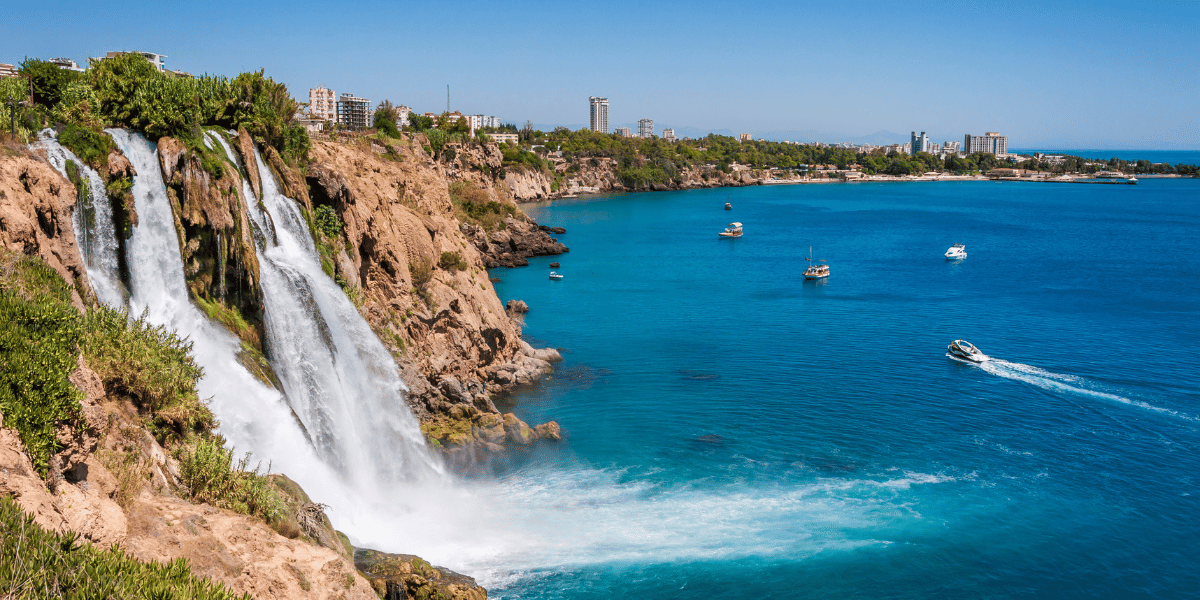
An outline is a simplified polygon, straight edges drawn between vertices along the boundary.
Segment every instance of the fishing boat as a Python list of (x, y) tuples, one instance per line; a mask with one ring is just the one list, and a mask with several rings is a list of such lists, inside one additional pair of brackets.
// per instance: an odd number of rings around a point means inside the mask
[(947, 348), (947, 356), (953, 359), (965, 362), (982, 363), (991, 359), (970, 343), (964, 340), (954, 340)]
[(558, 272), (551, 271), (549, 274), (549, 279), (554, 280), (559, 280), (563, 279), (564, 276), (561, 274), (556, 273)]
[(811, 280), (824, 279), (828, 277), (830, 272), (829, 267), (824, 260), (813, 262), (812, 255), (812, 248), (810, 245), (810, 255), (804, 259), (810, 263), (804, 273), (805, 280)]
[(732, 208), (731, 203), (727, 202), (726, 204), (725, 202), (724, 209), (727, 210), (731, 210)]
[(962, 259), (967, 257), (964, 244), (958, 243), (949, 248), (944, 255), (947, 260), (955, 260)]
[(740, 238), (743, 234), (743, 225), (739, 222), (734, 222), (727, 225), (726, 229), (718, 234), (723, 238)]

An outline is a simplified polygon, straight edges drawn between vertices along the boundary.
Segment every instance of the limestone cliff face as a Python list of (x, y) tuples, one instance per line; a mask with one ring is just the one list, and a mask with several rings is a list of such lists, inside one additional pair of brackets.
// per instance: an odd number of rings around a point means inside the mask
[(551, 159), (555, 166), (553, 172), (566, 183), (557, 191), (551, 191), (555, 175), (542, 171), (526, 170), (508, 174), (506, 182), (514, 199), (519, 202), (528, 202), (589, 194), (599, 194), (617, 192), (660, 191), (723, 187), (738, 187), (762, 184), (770, 178), (769, 173), (757, 170), (744, 170), (725, 173), (711, 165), (699, 165), (683, 169), (669, 182), (661, 183), (636, 182), (627, 186), (620, 178), (616, 161), (610, 158), (580, 158), (576, 159)]
[(9, 250), (40, 257), (69, 283), (73, 281), (72, 302), (81, 309), (92, 292), (80, 250), (77, 246), (71, 219), (77, 198), (75, 188), (41, 157), (31, 152), (0, 149), (0, 152), (10, 152), (8, 156), (0, 155), (0, 245)]
[[(510, 202), (495, 183), (500, 156), (494, 145), (458, 147), (449, 167), (427, 154), (420, 136), (397, 141), (315, 142), (306, 175), (313, 206), (330, 205), (343, 221), (344, 250), (338, 251), (336, 273), (352, 287), (360, 287), (363, 300), (360, 310), (399, 361), (411, 392), (406, 396), (428, 439), (450, 451), (452, 459), (468, 460), (508, 444), (528, 444), (540, 438), (539, 431), (501, 415), (490, 400), (491, 394), (511, 384), (532, 382), (551, 369), (547, 359), (557, 359), (557, 353), (538, 353), (522, 345), (519, 326), (507, 315), (489, 279), (480, 252), (461, 227), (448, 189), (455, 176), (471, 182), (501, 202)], [(545, 437), (557, 439), (557, 426)]]

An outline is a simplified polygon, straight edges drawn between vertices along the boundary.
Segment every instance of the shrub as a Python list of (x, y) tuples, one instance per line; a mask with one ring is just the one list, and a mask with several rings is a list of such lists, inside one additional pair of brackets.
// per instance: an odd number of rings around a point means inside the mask
[(453, 272), (465, 270), (468, 266), (461, 254), (457, 251), (447, 251), (441, 253), (438, 265), (441, 269)]
[(318, 205), (314, 211), (314, 226), (325, 238), (335, 239), (340, 233), (343, 225), (340, 219), (331, 207), (327, 205)]
[(100, 130), (71, 123), (67, 123), (57, 138), (61, 144), (72, 151), (80, 160), (96, 169), (107, 161), (108, 154), (116, 149), (115, 143), (110, 136)]
[(23, 256), (18, 258), (6, 257), (0, 284), (0, 412), (4, 417), (4, 425), (17, 430), (37, 471), (43, 478), (47, 476), (50, 457), (62, 449), (55, 432), (56, 426), (65, 423), (77, 428), (82, 426), (80, 394), (67, 377), (76, 368), (78, 347), (82, 334), (77, 311), (69, 305), (70, 289), (57, 273), (37, 259)]
[(430, 259), (422, 257), (413, 261), (410, 265), (410, 273), (414, 288), (423, 291), (432, 279), (433, 273), (432, 262)]
[(141, 562), (115, 545), (104, 551), (88, 543), (80, 545), (75, 532), (56, 533), (42, 528), (8, 496), (0, 500), (0, 598), (19, 600), (42, 598), (170, 598), (178, 600), (249, 600), (249, 594), (239, 596), (227, 590), (223, 584), (193, 575), (186, 559), (177, 559), (168, 563)]
[(210, 504), (259, 518), (269, 524), (281, 521), (284, 516), (283, 506), (267, 474), (259, 474), (259, 467), (247, 471), (250, 453), (235, 461), (233, 451), (224, 447), (221, 439), (210, 435), (198, 436), (192, 443), (180, 447), (175, 454), (180, 464), (180, 473), (183, 486), (193, 500)]
[(215, 417), (198, 396), (195, 384), (204, 373), (192, 355), (192, 342), (165, 327), (148, 324), (145, 314), (137, 319), (130, 319), (126, 312), (101, 306), (89, 309), (83, 319), (85, 332), (80, 347), (88, 364), (100, 377), (109, 393), (128, 397), (149, 419), (149, 427), (160, 441), (183, 440), (195, 433), (209, 431), (216, 426)]
[(80, 78), (80, 73), (73, 71), (65, 70), (50, 62), (36, 59), (27, 59), (20, 64), (20, 74), (29, 79), (32, 89), (32, 93), (34, 101), (47, 108), (57, 105), (62, 99), (64, 91), (74, 81)]
[(505, 217), (516, 215), (517, 211), (515, 206), (490, 200), (486, 192), (466, 181), (459, 181), (450, 186), (451, 200), (455, 207), (458, 219), (463, 222), (478, 225), (489, 231), (494, 231), (502, 228)]

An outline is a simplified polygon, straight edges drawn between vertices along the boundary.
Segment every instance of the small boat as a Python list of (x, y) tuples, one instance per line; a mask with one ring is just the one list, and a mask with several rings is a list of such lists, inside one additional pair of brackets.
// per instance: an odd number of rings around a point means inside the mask
[(728, 225), (725, 230), (719, 233), (719, 236), (725, 238), (737, 238), (743, 236), (743, 225), (739, 222), (733, 222)]
[(812, 264), (812, 249), (810, 245), (810, 255), (804, 259), (811, 263), (804, 272), (805, 280), (823, 279), (828, 277), (830, 273), (829, 267), (824, 260)]
[(947, 356), (953, 359), (968, 362), (981, 363), (992, 359), (980, 351), (970, 343), (964, 340), (954, 340), (947, 348)]
[(561, 274), (556, 273), (558, 272), (551, 271), (549, 274), (549, 279), (554, 280), (559, 280), (563, 279), (564, 276)]
[(726, 211), (727, 210), (731, 210), (732, 208), (731, 203), (727, 202), (724, 207)]
[(947, 260), (955, 260), (962, 259), (967, 257), (964, 244), (958, 243), (949, 248), (944, 255)]

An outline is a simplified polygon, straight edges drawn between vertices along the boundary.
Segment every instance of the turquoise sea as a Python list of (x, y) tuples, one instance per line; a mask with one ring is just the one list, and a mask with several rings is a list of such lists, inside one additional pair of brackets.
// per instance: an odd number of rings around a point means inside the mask
[[(529, 302), (524, 333), (533, 344), (561, 347), (565, 358), (548, 380), (519, 391), (499, 404), (531, 423), (556, 419), (567, 433), (564, 443), (496, 468), (487, 478), (514, 482), (543, 508), (548, 541), (528, 564), (492, 581), (492, 598), (1186, 598), (1200, 592), (1200, 180), (1145, 180), (1134, 186), (1042, 185), (984, 182), (780, 186), (621, 195), (527, 206), (538, 223), (563, 226), (570, 254), (532, 259), (528, 268), (492, 270), (500, 296)], [(944, 354), (947, 343), (963, 337), (997, 360), (983, 367), (950, 361)], [(801, 274), (810, 248), (833, 272), (826, 282), (805, 282)], [(968, 259), (948, 263), (941, 254), (956, 241), (966, 244)], [(717, 239), (730, 220), (745, 223), (743, 239)], [(560, 261), (561, 282), (547, 279), (551, 261)]]

